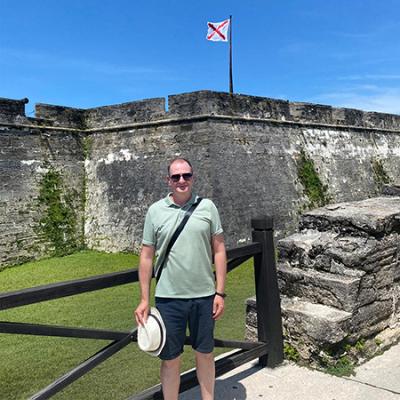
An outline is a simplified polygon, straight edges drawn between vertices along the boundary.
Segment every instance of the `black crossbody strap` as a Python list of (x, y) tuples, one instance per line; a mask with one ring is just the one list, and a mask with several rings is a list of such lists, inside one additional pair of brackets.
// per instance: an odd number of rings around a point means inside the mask
[(198, 197), (195, 203), (193, 203), (189, 209), (186, 212), (181, 222), (172, 236), (169, 242), (164, 255), (163, 260), (157, 272), (157, 273), (156, 277), (157, 283), (160, 278), (163, 268), (168, 256), (170, 251), (180, 234), (183, 230), (187, 222), (191, 215), (199, 204), (201, 202), (202, 198)]

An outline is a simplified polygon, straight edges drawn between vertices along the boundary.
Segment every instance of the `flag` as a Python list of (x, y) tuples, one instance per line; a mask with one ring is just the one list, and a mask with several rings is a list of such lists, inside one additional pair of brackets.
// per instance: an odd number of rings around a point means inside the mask
[(228, 30), (230, 21), (231, 20), (227, 19), (225, 21), (219, 22), (213, 23), (215, 22), (209, 22), (207, 23), (208, 29), (207, 36), (207, 40), (214, 41), (222, 41), (227, 42), (228, 40)]

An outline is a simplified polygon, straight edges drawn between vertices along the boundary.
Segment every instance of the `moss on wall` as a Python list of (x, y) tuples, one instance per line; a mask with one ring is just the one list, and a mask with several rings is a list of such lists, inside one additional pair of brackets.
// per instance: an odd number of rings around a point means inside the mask
[(62, 175), (52, 167), (47, 165), (46, 167), (47, 171), (44, 175), (40, 183), (40, 188), (38, 200), (40, 205), (43, 209), (42, 217), (40, 218), (38, 231), (51, 246), (51, 255), (58, 256), (69, 254), (81, 248), (81, 238), (77, 231), (77, 224), (78, 218), (74, 203), (75, 197), (79, 195), (75, 190), (67, 190), (64, 185)]
[(324, 185), (321, 180), (315, 167), (314, 162), (306, 153), (302, 148), (297, 162), (297, 169), (298, 177), (300, 181), (304, 188), (304, 191), (307, 196), (309, 200), (309, 208), (320, 207), (326, 205), (330, 200), (327, 189), (328, 189), (327, 185)]
[(93, 137), (89, 136), (83, 136), (81, 139), (82, 150), (83, 154), (85, 160), (89, 158), (90, 158), (91, 153), (93, 144)]
[(371, 160), (371, 164), (374, 175), (374, 179), (375, 183), (379, 186), (379, 188), (384, 184), (388, 184), (392, 181), (391, 180), (385, 169), (383, 162), (378, 158), (374, 158)]

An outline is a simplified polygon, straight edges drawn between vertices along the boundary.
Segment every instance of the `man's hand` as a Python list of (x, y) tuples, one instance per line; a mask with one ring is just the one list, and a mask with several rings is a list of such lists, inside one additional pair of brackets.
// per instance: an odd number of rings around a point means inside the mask
[(216, 295), (215, 294), (213, 305), (213, 318), (214, 320), (218, 320), (223, 315), (224, 311), (224, 302), (225, 302), (223, 297)]
[(142, 300), (134, 312), (135, 317), (137, 325), (139, 325), (139, 324), (143, 326), (144, 324), (147, 320), (150, 310), (150, 306), (148, 301)]

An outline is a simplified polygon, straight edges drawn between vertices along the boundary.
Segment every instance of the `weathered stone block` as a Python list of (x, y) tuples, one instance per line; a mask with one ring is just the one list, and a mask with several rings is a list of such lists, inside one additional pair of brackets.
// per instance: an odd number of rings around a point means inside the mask
[(278, 264), (278, 275), (281, 293), (290, 297), (300, 297), (309, 302), (322, 304), (346, 311), (350, 312), (355, 310), (359, 305), (358, 297), (359, 293), (360, 278), (337, 275), (308, 269), (304, 270), (290, 267), (287, 262)]
[(330, 231), (346, 232), (363, 236), (385, 234), (392, 232), (400, 227), (400, 222), (397, 218), (400, 214), (400, 197), (378, 197), (356, 202), (348, 202), (331, 205), (314, 210), (306, 213), (302, 216), (300, 224), (300, 229), (317, 229), (321, 231), (332, 230)]
[(390, 319), (393, 311), (393, 302), (392, 298), (387, 300), (379, 301), (375, 301), (372, 303), (361, 307), (354, 312), (351, 321), (351, 333), (355, 334), (359, 337), (366, 337), (380, 331), (389, 326)]
[[(303, 359), (309, 359), (312, 354), (318, 354), (320, 348), (332, 346), (344, 340), (348, 334), (351, 313), (339, 310), (325, 305), (315, 304), (295, 298), (289, 298), (282, 295), (281, 307), (282, 311), (284, 335), (286, 340), (291, 343), (295, 344), (297, 350), (300, 352)], [(246, 337), (250, 340), (256, 340), (256, 308), (255, 297), (247, 300), (247, 327)]]
[(306, 230), (301, 232), (293, 234), (285, 238), (279, 240), (277, 247), (280, 260), (290, 260), (291, 264), (309, 268), (311, 263), (312, 265), (315, 261), (323, 269), (329, 269), (330, 259), (327, 258), (321, 259), (314, 260), (323, 253), (324, 249), (337, 237), (337, 234), (328, 232), (320, 232), (316, 230)]

